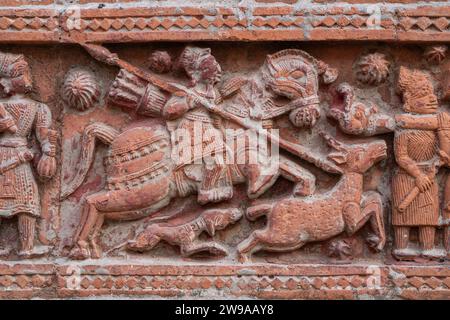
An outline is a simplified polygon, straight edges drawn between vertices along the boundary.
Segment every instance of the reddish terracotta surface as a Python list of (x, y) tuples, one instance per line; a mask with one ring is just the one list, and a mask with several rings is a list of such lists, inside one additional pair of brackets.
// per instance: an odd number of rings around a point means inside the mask
[[(64, 7), (61, 1), (22, 1), (1, 2), (0, 9), (0, 217), (0, 298), (60, 298), (121, 296), (140, 297), (203, 298), (363, 299), (372, 298), (413, 299), (450, 299), (450, 177), (450, 138), (449, 129), (450, 63), (446, 44), (450, 36), (450, 5), (432, 1), (416, 4), (406, 0), (379, 4), (373, 1), (317, 1), (313, 4), (296, 1), (213, 1), (201, 5), (186, 2), (179, 6), (164, 2), (142, 8), (142, 1), (81, 1), (79, 5)], [(256, 162), (249, 161), (259, 156), (250, 131), (226, 131), (239, 128), (254, 130), (264, 137), (263, 148), (279, 145), (279, 157), (273, 148)], [(228, 159), (243, 155), (246, 161), (227, 163)]]
[[(173, 2), (155, 1), (155, 6), (149, 6), (148, 1), (122, 1), (123, 8), (120, 1), (82, 1), (78, 4), (65, 5), (58, 1), (44, 0), (40, 2), (12, 1), (0, 4), (0, 42), (38, 42), (57, 43), (78, 40), (97, 42), (133, 42), (170, 40), (181, 41), (188, 39), (193, 40), (257, 41), (340, 40), (355, 40), (364, 41), (371, 40), (394, 41), (440, 42), (449, 40), (450, 8), (446, 2), (430, 2), (417, 4), (410, 0), (387, 2), (367, 1), (333, 2), (319, 1), (313, 5), (308, 3), (287, 1), (243, 2), (232, 0), (218, 4), (213, 1), (202, 4), (185, 2), (182, 6), (173, 6)], [(24, 10), (16, 8), (24, 3), (29, 4)]]

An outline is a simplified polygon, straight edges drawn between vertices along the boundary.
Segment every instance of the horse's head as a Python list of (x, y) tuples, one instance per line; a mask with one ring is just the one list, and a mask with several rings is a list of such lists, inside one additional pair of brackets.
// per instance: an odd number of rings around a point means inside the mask
[(313, 127), (320, 115), (319, 99), (318, 95), (319, 83), (319, 77), (327, 84), (335, 81), (338, 73), (336, 69), (330, 67), (322, 61), (316, 59), (304, 51), (293, 49), (287, 49), (268, 56), (264, 65), (263, 70), (264, 80), (267, 87), (277, 95), (292, 100), (297, 100), (302, 106), (290, 112), (289, 118), (293, 125), (300, 127)]

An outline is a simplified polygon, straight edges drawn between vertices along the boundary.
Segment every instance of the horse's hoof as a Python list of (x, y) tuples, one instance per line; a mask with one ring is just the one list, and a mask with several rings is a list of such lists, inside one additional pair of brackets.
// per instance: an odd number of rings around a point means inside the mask
[(91, 245), (92, 248), (91, 253), (91, 258), (94, 259), (100, 259), (102, 255), (102, 251), (100, 247), (96, 243), (92, 242)]
[(241, 263), (246, 263), (250, 261), (249, 257), (248, 256), (244, 254), (238, 253), (238, 261)]
[(86, 248), (74, 247), (69, 254), (69, 258), (73, 260), (85, 260), (90, 258), (90, 253), (88, 249)]

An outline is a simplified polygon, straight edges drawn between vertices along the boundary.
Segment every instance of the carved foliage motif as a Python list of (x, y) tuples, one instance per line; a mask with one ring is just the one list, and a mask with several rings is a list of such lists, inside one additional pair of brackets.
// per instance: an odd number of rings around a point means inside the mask
[(95, 78), (90, 71), (81, 69), (73, 69), (67, 73), (62, 86), (61, 95), (64, 100), (69, 107), (74, 108), (80, 111), (84, 111), (93, 107), (98, 100), (100, 95), (100, 88)]
[(373, 53), (362, 56), (357, 62), (355, 67), (356, 79), (365, 84), (372, 85), (378, 85), (384, 82), (387, 78), (389, 74), (389, 70), (390, 64), (385, 55), (380, 53)]

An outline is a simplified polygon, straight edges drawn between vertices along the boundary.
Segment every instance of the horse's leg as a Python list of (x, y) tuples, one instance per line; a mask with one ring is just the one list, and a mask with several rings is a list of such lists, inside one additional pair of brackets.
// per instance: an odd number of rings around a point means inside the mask
[(92, 253), (91, 254), (92, 258), (98, 259), (102, 256), (102, 251), (99, 245), (98, 246), (99, 235), (105, 219), (105, 215), (101, 213), (99, 213), (95, 224), (89, 240), (92, 249)]
[(295, 183), (294, 191), (294, 195), (300, 196), (304, 196), (313, 194), (315, 190), (315, 176), (311, 172), (292, 161), (281, 155), (280, 156), (280, 166), (279, 170), (282, 177)]
[(73, 245), (76, 245), (79, 240), (80, 236), (84, 226), (86, 223), (89, 211), (89, 205), (86, 203), (83, 208), (79, 223), (77, 227), (72, 241)]
[(91, 234), (95, 226), (97, 225), (99, 217), (99, 213), (95, 205), (95, 201), (93, 197), (89, 197), (87, 201), (85, 212), (86, 212), (85, 217), (84, 223), (80, 226), (80, 230), (76, 237), (76, 243), (70, 254), (71, 258), (79, 260), (86, 259), (90, 256), (88, 240), (91, 240)]
[(243, 166), (243, 170), (247, 177), (248, 183), (247, 194), (250, 199), (254, 199), (258, 197), (268, 190), (276, 181), (279, 176), (279, 172), (271, 168), (267, 168), (260, 164), (247, 164)]

